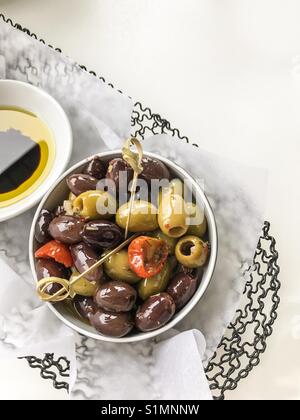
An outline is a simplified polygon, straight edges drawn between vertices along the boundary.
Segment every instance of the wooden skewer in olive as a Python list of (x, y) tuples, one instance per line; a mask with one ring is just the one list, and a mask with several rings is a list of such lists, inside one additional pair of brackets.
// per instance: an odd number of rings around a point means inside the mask
[[(143, 149), (140, 141), (135, 138), (131, 138), (126, 141), (124, 146), (122, 150), (123, 159), (127, 162), (134, 172), (131, 189), (130, 194), (129, 211), (126, 223), (125, 235), (125, 239), (127, 239), (129, 230), (131, 216), (133, 204), (135, 199), (136, 191), (138, 176), (142, 173), (143, 169), (142, 164), (143, 153)], [(132, 151), (131, 148), (132, 145), (137, 148), (137, 153)]]
[[(100, 266), (108, 259), (113, 255), (118, 252), (131, 243), (132, 240), (136, 238), (138, 235), (137, 233), (126, 240), (114, 249), (109, 252), (93, 265), (88, 269), (82, 273), (71, 281), (62, 278), (50, 277), (39, 280), (37, 284), (37, 292), (39, 296), (43, 301), (52, 302), (59, 302), (64, 300), (70, 297), (74, 297), (74, 294), (72, 290), (72, 286), (87, 275)], [(51, 295), (47, 292), (47, 288), (56, 284), (62, 287), (55, 294)]]

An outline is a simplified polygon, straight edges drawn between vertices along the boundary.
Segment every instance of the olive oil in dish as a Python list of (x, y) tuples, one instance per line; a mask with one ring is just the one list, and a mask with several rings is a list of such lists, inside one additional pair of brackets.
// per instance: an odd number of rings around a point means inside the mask
[(9, 206), (29, 196), (45, 179), (49, 173), (53, 165), (55, 156), (55, 144), (52, 132), (46, 124), (36, 115), (23, 109), (4, 106), (0, 106), (0, 208)]

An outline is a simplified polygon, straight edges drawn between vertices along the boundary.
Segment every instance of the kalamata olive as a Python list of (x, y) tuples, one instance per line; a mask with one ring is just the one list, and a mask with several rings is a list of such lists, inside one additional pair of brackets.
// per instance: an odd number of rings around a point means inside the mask
[(83, 171), (83, 173), (95, 178), (99, 180), (105, 177), (106, 173), (106, 169), (105, 165), (101, 160), (99, 157), (95, 156), (86, 166)]
[(50, 224), (54, 216), (53, 215), (49, 210), (43, 209), (45, 210), (42, 210), (37, 220), (35, 227), (35, 238), (39, 243), (43, 244), (51, 240), (51, 237), (48, 231), (49, 227)]
[(95, 190), (99, 181), (99, 180), (86, 174), (72, 174), (74, 175), (70, 175), (67, 179), (67, 184), (71, 192), (77, 196), (81, 194), (86, 191)]
[(106, 178), (110, 180), (114, 181), (117, 191), (119, 188), (119, 186), (121, 178), (125, 179), (124, 178), (124, 173), (120, 178), (120, 172), (126, 172), (127, 176), (127, 183), (125, 183), (125, 187), (127, 187), (133, 177), (133, 171), (127, 163), (126, 161), (121, 158), (116, 158), (109, 162), (108, 169), (106, 174)]
[(165, 293), (162, 293), (155, 295), (148, 298), (137, 311), (135, 319), (135, 325), (139, 330), (144, 332), (151, 331), (155, 330), (163, 326), (172, 318), (174, 314), (176, 309), (175, 304), (173, 298), (169, 294)]
[(73, 300), (73, 304), (75, 309), (79, 315), (86, 319), (89, 319), (90, 315), (96, 312), (97, 311), (97, 307), (95, 303), (94, 302), (92, 297), (87, 297), (78, 295), (77, 294)]
[[(69, 269), (51, 259), (38, 259), (36, 262), (36, 272), (38, 280), (45, 278), (52, 277), (56, 277), (65, 279), (69, 279), (71, 274)], [(54, 294), (62, 288), (59, 284), (55, 283), (54, 285), (48, 286), (47, 291), (50, 294)]]
[(52, 220), (49, 226), (49, 232), (54, 239), (66, 244), (74, 244), (79, 242), (82, 240), (80, 234), (84, 226), (84, 220), (80, 218), (72, 216), (63, 215), (58, 217), (57, 217)]
[[(88, 244), (82, 242), (75, 245), (70, 245), (70, 249), (74, 262), (74, 264), (79, 273), (83, 273), (85, 271), (97, 262), (99, 258), (95, 250)], [(102, 267), (100, 266), (84, 277), (88, 280), (98, 282), (102, 279), (103, 271)]]
[(103, 220), (94, 220), (96, 221), (91, 221), (85, 224), (81, 233), (81, 236), (84, 241), (95, 247), (104, 248), (112, 248), (119, 244), (122, 240), (123, 235), (121, 229), (114, 223), (109, 221)]
[(132, 329), (134, 325), (131, 313), (130, 312), (120, 313), (115, 313), (98, 309), (96, 313), (90, 315), (89, 320), (93, 327), (103, 335), (120, 338), (128, 334)]
[(142, 160), (142, 164), (143, 170), (139, 177), (143, 179), (148, 183), (150, 184), (152, 179), (153, 180), (161, 180), (163, 179), (170, 180), (170, 172), (166, 165), (162, 162), (156, 159), (148, 157), (144, 157)]
[(117, 312), (126, 312), (131, 311), (136, 301), (137, 295), (136, 291), (133, 287), (126, 283), (118, 281), (112, 281), (105, 284), (98, 289), (94, 297), (95, 303), (101, 308), (108, 311)]
[(38, 259), (36, 262), (36, 269), (37, 277), (39, 280), (44, 278), (51, 277), (56, 277), (60, 278), (69, 279), (70, 275), (70, 270), (65, 267), (64, 265), (58, 263), (52, 259)]
[(192, 298), (196, 291), (198, 286), (198, 275), (194, 276), (183, 273), (179, 273), (174, 276), (170, 282), (166, 291), (172, 297), (174, 301), (176, 306), (176, 310), (179, 310), (185, 306), (188, 301)]

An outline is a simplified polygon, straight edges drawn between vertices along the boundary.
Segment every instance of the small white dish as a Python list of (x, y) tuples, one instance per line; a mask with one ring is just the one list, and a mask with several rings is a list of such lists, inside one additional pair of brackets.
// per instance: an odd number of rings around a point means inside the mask
[(0, 106), (5, 106), (19, 108), (29, 111), (38, 116), (48, 127), (52, 132), (55, 145), (55, 158), (50, 172), (44, 181), (27, 197), (17, 202), (6, 207), (0, 208), (0, 222), (4, 221), (19, 215), (37, 204), (49, 190), (66, 168), (70, 158), (73, 142), (72, 130), (67, 116), (63, 109), (55, 99), (43, 90), (27, 83), (13, 80), (0, 80)]

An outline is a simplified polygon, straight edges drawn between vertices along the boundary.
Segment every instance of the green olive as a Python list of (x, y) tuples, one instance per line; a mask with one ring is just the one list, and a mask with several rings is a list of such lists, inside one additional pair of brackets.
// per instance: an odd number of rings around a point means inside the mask
[(116, 253), (107, 259), (104, 263), (104, 271), (111, 279), (116, 280), (123, 281), (130, 284), (134, 284), (140, 281), (140, 278), (130, 269), (128, 261), (128, 254), (127, 250), (121, 250), (120, 252)]
[(169, 259), (165, 264), (160, 273), (152, 277), (147, 278), (142, 280), (138, 285), (138, 292), (141, 299), (146, 300), (151, 296), (163, 292), (167, 287), (173, 271), (173, 264)]
[(192, 225), (188, 222), (189, 226), (187, 234), (190, 235), (199, 236), (197, 237), (203, 238), (207, 230), (207, 221), (204, 212), (200, 207), (193, 203), (186, 203), (186, 207), (185, 207), (188, 218), (189, 216), (192, 220), (190, 221), (193, 222), (193, 219), (197, 218), (197, 224)]
[(73, 202), (73, 211), (83, 217), (90, 219), (109, 219), (115, 214), (116, 210), (116, 201), (108, 192), (99, 190), (94, 190), (90, 191), (87, 191), (79, 195)]
[[(157, 209), (154, 205), (149, 202), (140, 200), (141, 201), (134, 201), (132, 207), (130, 220), (129, 227), (129, 232), (147, 232), (156, 230), (158, 228), (157, 215)], [(125, 229), (127, 220), (129, 213), (129, 203), (126, 203), (118, 209), (116, 216), (116, 222), (121, 228)]]
[(174, 255), (175, 253), (175, 249), (177, 241), (177, 239), (175, 238), (170, 237), (164, 234), (162, 231), (158, 230), (151, 234), (151, 236), (164, 241), (167, 245), (169, 249), (169, 254)]
[(183, 197), (184, 191), (184, 186), (181, 180), (177, 178), (176, 178), (172, 180), (171, 180), (169, 184), (169, 189), (171, 194), (174, 194), (179, 195), (182, 197)]
[[(94, 282), (90, 281), (83, 277), (72, 285), (71, 288), (72, 292), (79, 295), (87, 297), (92, 296), (93, 296), (96, 291), (98, 286), (96, 282)], [(80, 273), (74, 270), (74, 271), (70, 279), (70, 282), (80, 275)]]
[(209, 247), (208, 243), (203, 242), (198, 236), (189, 235), (180, 239), (177, 244), (175, 251), (175, 255), (179, 263), (186, 267), (191, 268), (195, 268), (203, 266), (206, 262), (208, 258), (209, 251)]
[(185, 204), (182, 196), (177, 194), (173, 194), (169, 191), (163, 192), (161, 194), (159, 206), (158, 219), (159, 226), (162, 232), (166, 235), (173, 238), (178, 238), (186, 234), (188, 229), (186, 222)]
[(168, 184), (160, 189), (158, 198), (158, 202), (160, 205), (163, 196), (178, 195), (182, 197), (184, 196), (184, 187), (183, 183), (180, 179), (176, 178), (171, 180)]

